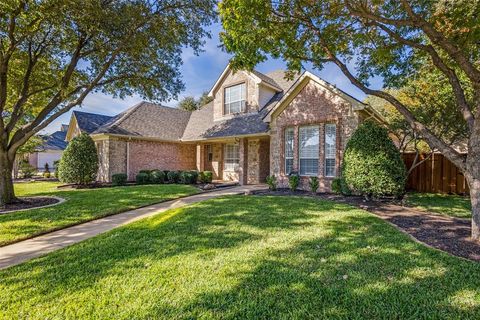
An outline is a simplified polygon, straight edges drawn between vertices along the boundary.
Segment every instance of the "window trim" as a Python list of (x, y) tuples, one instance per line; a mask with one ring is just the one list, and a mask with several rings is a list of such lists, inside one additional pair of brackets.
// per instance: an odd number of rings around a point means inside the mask
[[(291, 160), (292, 162), (292, 166), (291, 164), (292, 170), (291, 170), (292, 172), (294, 167), (295, 143), (295, 127), (286, 127), (284, 131), (284, 172), (287, 176), (289, 173), (287, 169), (287, 160)], [(291, 131), (291, 135), (292, 152), (291, 156), (287, 156), (287, 132), (288, 132)]]
[[(246, 111), (247, 91), (247, 83), (244, 81), (241, 82), (229, 85), (223, 88), (223, 100), (222, 111), (224, 116), (239, 114), (247, 112)], [(227, 89), (230, 89), (237, 86), (242, 86), (240, 85), (244, 85), (244, 89), (243, 96), (240, 100), (232, 101), (229, 102), (229, 111), (227, 114), (226, 109), (227, 104), (226, 99), (226, 95)], [(235, 103), (237, 102), (243, 102), (243, 104), (241, 104), (241, 108), (240, 112), (231, 112), (230, 104)]]
[[(223, 170), (227, 172), (235, 172), (238, 168), (240, 160), (240, 145), (237, 143), (228, 143), (224, 145), (224, 153), (223, 166)], [(227, 150), (229, 146), (233, 146), (237, 149), (236, 156), (237, 157), (227, 157), (228, 153)], [(228, 164), (232, 164), (233, 163), (234, 167), (233, 169), (229, 168), (227, 170), (227, 159), (229, 161), (234, 161)]]
[[(298, 172), (300, 176), (305, 177), (319, 176), (319, 170), (318, 165), (320, 162), (320, 154), (319, 156), (320, 150), (320, 125), (306, 125), (302, 126), (299, 126), (298, 131)], [(318, 151), (316, 155), (316, 158), (310, 158), (312, 157), (307, 158), (301, 156), (301, 134), (302, 128), (316, 128), (318, 131)], [(312, 159), (317, 160), (317, 164), (316, 173), (302, 174), (302, 167), (301, 165), (302, 159)]]
[[(337, 167), (337, 138), (338, 140), (337, 133), (337, 124), (335, 123), (325, 123), (324, 128), (324, 176), (327, 178), (335, 178), (337, 175), (336, 171)], [(334, 132), (335, 136), (333, 144), (334, 153), (333, 157), (328, 157), (327, 159), (327, 126), (333, 126), (334, 128)], [(327, 175), (327, 160), (334, 160), (334, 162), (333, 175)]]

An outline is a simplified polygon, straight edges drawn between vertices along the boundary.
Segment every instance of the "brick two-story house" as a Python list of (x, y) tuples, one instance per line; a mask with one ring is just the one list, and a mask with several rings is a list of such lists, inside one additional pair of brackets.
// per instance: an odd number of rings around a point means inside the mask
[(291, 79), (286, 79), (284, 70), (270, 73), (239, 71), (235, 73), (227, 66), (208, 94), (214, 99), (198, 111), (190, 112), (143, 102), (114, 117), (74, 112), (71, 119), (67, 139), (71, 139), (80, 132), (88, 132), (96, 142), (100, 164), (98, 180), (109, 181), (114, 173), (127, 173), (131, 181), (141, 169), (184, 170), (194, 169), (212, 171), (216, 180), (235, 180), (242, 184), (254, 184), (264, 182), (267, 175), (272, 174), (276, 175), (281, 185), (286, 187), (288, 172), (297, 171), (302, 178), (302, 186), (308, 181), (309, 176), (318, 176), (320, 180), (320, 191), (328, 191), (333, 178), (338, 175), (346, 142), (358, 125), (367, 118), (381, 120), (380, 115), (371, 108), (307, 71), (296, 75)]

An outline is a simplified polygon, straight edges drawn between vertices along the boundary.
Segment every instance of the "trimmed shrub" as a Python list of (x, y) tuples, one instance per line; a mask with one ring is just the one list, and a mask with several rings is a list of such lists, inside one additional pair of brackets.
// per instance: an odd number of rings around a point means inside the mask
[(149, 175), (150, 181), (151, 183), (156, 184), (160, 184), (164, 183), (165, 179), (165, 175), (163, 171), (157, 170), (152, 170)]
[(299, 175), (297, 173), (293, 173), (293, 171), (289, 176), (289, 187), (291, 190), (292, 191), (296, 191), (299, 185), (300, 179)]
[(47, 163), (45, 163), (44, 168), (44, 173), (50, 173), (49, 166), (49, 164)]
[(112, 174), (112, 185), (117, 186), (121, 186), (126, 185), (127, 179), (127, 174), (123, 173)]
[(58, 168), (60, 161), (61, 160), (56, 160), (53, 162), (54, 170), (54, 175), (57, 179), (58, 177)]
[(168, 181), (171, 183), (178, 183), (180, 178), (180, 175), (178, 171), (169, 171), (167, 175)]
[(31, 178), (34, 174), (36, 170), (32, 165), (30, 165), (28, 161), (22, 161), (20, 164), (20, 169), (22, 178)]
[(139, 173), (147, 173), (145, 174), (150, 175), (153, 170), (152, 170), (142, 169), (144, 170), (140, 170)]
[(203, 176), (204, 177), (202, 182), (207, 183), (211, 183), (213, 180), (213, 172), (211, 171), (204, 171), (202, 172)]
[(51, 173), (46, 171), (43, 173), (43, 177), (47, 179), (51, 177)]
[(277, 179), (275, 175), (270, 175), (266, 177), (266, 182), (270, 190), (274, 191), (277, 190)]
[(136, 174), (136, 183), (139, 185), (144, 185), (149, 183), (150, 182), (150, 178), (148, 174), (144, 172), (143, 172)]
[(309, 180), (309, 184), (311, 192), (316, 193), (319, 187), (319, 181), (318, 177), (314, 176), (311, 176)]
[(393, 195), (398, 196), (404, 193), (406, 178), (406, 168), (398, 150), (388, 135), (388, 130), (371, 121), (367, 121), (359, 126), (350, 139), (347, 144), (344, 157), (342, 174), (346, 184), (353, 192), (361, 194), (368, 198), (389, 195)]
[(81, 184), (86, 184), (94, 181), (96, 177), (98, 169), (98, 159), (95, 144), (91, 137), (87, 133), (83, 133), (71, 140), (63, 154), (60, 161), (58, 170), (59, 178), (62, 182)]
[(349, 188), (343, 177), (338, 177), (340, 178), (335, 178), (332, 182), (332, 192), (338, 194), (342, 194), (348, 196), (352, 194), (352, 192)]
[(199, 175), (195, 172), (197, 171), (184, 171), (180, 172), (180, 182), (184, 184), (195, 184), (197, 180), (198, 176)]
[(165, 177), (165, 179), (169, 179), (167, 178), (168, 176), (169, 170), (163, 170)]

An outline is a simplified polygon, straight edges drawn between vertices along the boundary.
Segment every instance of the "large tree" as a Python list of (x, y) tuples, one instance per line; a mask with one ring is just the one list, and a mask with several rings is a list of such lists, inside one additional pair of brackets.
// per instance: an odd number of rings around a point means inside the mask
[(121, 97), (135, 93), (146, 99), (160, 101), (175, 97), (184, 88), (180, 78), (181, 50), (188, 45), (198, 52), (203, 44), (204, 37), (209, 35), (204, 27), (215, 20), (215, 0), (81, 0), (5, 0), (0, 2), (0, 205), (15, 201), (12, 179), (12, 168), (17, 150), (33, 136), (63, 114), (82, 103), (89, 93), (97, 91)]
[[(365, 93), (387, 100), (403, 116), (413, 130), (421, 135), (431, 147), (441, 152), (463, 172), (469, 184), (472, 207), (472, 238), (480, 241), (480, 22), (480, 0), (442, 0), (438, 1), (422, 0), (322, 0), (317, 1), (299, 0), (257, 1), (249, 0), (224, 0), (218, 5), (225, 33), (221, 36), (227, 51), (235, 53), (231, 64), (235, 68), (250, 68), (267, 59), (268, 55), (285, 59), (290, 70), (299, 70), (304, 63), (309, 63), (320, 70), (327, 62), (336, 65), (354, 85)], [(430, 62), (441, 74), (451, 88), (455, 99), (456, 109), (467, 129), (468, 155), (459, 153), (430, 127), (415, 116), (407, 105), (386, 90), (373, 88), (368, 81), (374, 76), (383, 77), (385, 89), (399, 88), (410, 78), (420, 76), (418, 68)], [(472, 92), (473, 99), (469, 100), (467, 92)]]

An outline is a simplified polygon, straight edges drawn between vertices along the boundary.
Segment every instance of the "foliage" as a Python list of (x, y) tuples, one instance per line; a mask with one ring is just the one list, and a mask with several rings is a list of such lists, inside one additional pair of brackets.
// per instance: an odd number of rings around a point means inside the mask
[(199, 109), (203, 107), (205, 105), (213, 101), (214, 99), (214, 98), (208, 95), (208, 91), (204, 91), (200, 97), (197, 102), (198, 108)]
[(198, 106), (196, 101), (194, 97), (192, 96), (188, 96), (179, 101), (178, 106), (179, 109), (182, 109), (186, 111), (193, 111), (197, 110)]
[(152, 170), (150, 173), (149, 178), (151, 183), (155, 184), (159, 184), (164, 183), (165, 179), (165, 175), (163, 171), (157, 170)]
[(59, 182), (32, 182), (15, 184), (16, 191), (19, 196), (38, 196), (43, 195), (56, 196), (68, 200), (63, 203), (50, 207), (16, 212), (0, 215), (0, 246), (15, 242), (48, 232), (81, 223), (151, 204), (162, 202), (197, 193), (197, 189), (191, 186), (179, 185), (158, 185), (132, 186), (120, 188), (114, 187), (90, 189), (58, 189)]
[(199, 174), (199, 179), (201, 183), (211, 183), (213, 179), (213, 173), (210, 171), (201, 171)]
[(53, 162), (54, 170), (54, 175), (57, 179), (58, 177), (58, 169), (60, 161), (61, 160), (56, 160)]
[[(211, 319), (419, 319), (480, 319), (480, 309), (474, 306), (479, 300), (477, 295), (480, 284), (480, 264), (457, 258), (422, 245), (370, 213), (342, 204), (301, 197), (235, 196), (209, 200), (196, 205), (171, 210), (124, 226), (22, 265), (0, 271), (0, 299), (2, 306), (0, 318), (17, 319), (19, 309), (25, 318), (36, 319), (67, 318), (71, 313), (78, 319), (193, 319), (201, 317)], [(116, 198), (128, 202), (130, 188), (107, 188), (122, 194)], [(172, 186), (144, 186), (134, 192), (167, 190)], [(62, 310), (53, 301), (62, 301)]]
[(94, 141), (87, 133), (83, 133), (70, 141), (63, 153), (59, 165), (58, 172), (60, 181), (68, 183), (85, 184), (89, 183), (95, 180), (98, 169), (98, 157)]
[(318, 177), (314, 176), (311, 176), (309, 180), (309, 186), (312, 193), (316, 193), (319, 187), (319, 181)]
[(341, 177), (340, 177), (333, 179), (331, 189), (332, 187), (332, 192), (338, 194), (342, 194), (348, 196), (352, 194), (352, 193), (345, 180), (343, 176)]
[(47, 163), (45, 163), (44, 168), (44, 172), (46, 172), (50, 173), (49, 166), (49, 164)]
[(25, 160), (20, 163), (20, 171), (22, 175), (22, 178), (31, 178), (34, 174), (36, 170), (36, 168), (31, 165), (30, 164), (28, 161)]
[(213, 101), (213, 97), (208, 96), (208, 92), (203, 92), (201, 96), (198, 100), (194, 98), (196, 97), (191, 96), (187, 96), (180, 100), (177, 107), (184, 110), (189, 111), (193, 111), (201, 109), (202, 107), (212, 101)]
[(51, 173), (49, 171), (45, 171), (44, 173), (43, 171), (43, 177), (47, 179), (51, 177)]
[(180, 173), (177, 171), (169, 171), (167, 174), (168, 181), (171, 183), (178, 183), (180, 179)]
[(141, 172), (136, 175), (136, 183), (139, 185), (145, 185), (150, 183), (150, 178), (149, 174), (144, 172)]
[(297, 190), (299, 185), (300, 179), (299, 175), (296, 173), (291, 173), (289, 176), (289, 187), (292, 191), (296, 191)]
[(266, 177), (266, 182), (269, 188), (269, 190), (273, 191), (277, 190), (277, 179), (275, 175), (270, 175)]
[(347, 143), (343, 163), (343, 170), (342, 174), (347, 184), (355, 192), (359, 193), (368, 197), (373, 196), (377, 197), (387, 195), (394, 195), (398, 196), (403, 194), (406, 180), (406, 171), (404, 163), (399, 152), (388, 135), (388, 131), (384, 128), (371, 121), (367, 121), (360, 125)]
[(198, 179), (198, 172), (196, 171), (181, 171), (179, 175), (180, 182), (184, 184), (196, 184), (196, 183)]
[[(84, 102), (85, 97), (92, 92), (100, 92), (122, 98), (134, 94), (149, 100), (162, 101), (177, 97), (184, 88), (181, 76), (182, 51), (188, 47), (195, 54), (199, 53), (206, 37), (211, 36), (205, 27), (216, 21), (215, 0), (198, 0), (190, 1), (178, 0), (160, 1), (138, 0), (112, 1), (44, 0), (31, 2), (7, 0), (0, 3), (0, 39), (1, 46), (0, 65), (0, 122), (4, 124), (0, 130), (0, 145), (7, 146), (6, 150), (1, 149), (0, 153), (9, 155), (8, 160), (13, 162), (16, 151), (31, 138), (59, 117)], [(15, 195), (3, 191), (0, 201), (11, 202)], [(1, 174), (7, 174), (9, 164), (3, 160)]]
[(121, 186), (126, 185), (128, 177), (126, 173), (118, 173), (112, 175), (112, 185), (115, 186)]

